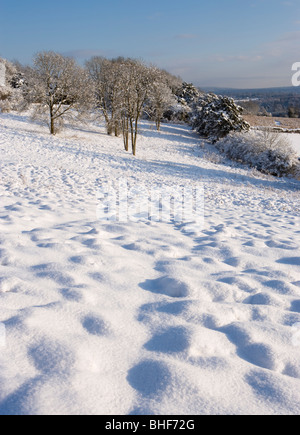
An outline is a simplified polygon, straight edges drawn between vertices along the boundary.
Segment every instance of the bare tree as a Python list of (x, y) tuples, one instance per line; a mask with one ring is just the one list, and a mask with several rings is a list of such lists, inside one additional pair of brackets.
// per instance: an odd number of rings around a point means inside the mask
[(120, 61), (116, 60), (110, 60), (97, 56), (88, 61), (86, 65), (89, 74), (93, 82), (94, 90), (94, 105), (101, 110), (105, 120), (107, 132), (110, 135), (114, 133), (116, 137), (119, 135), (120, 125), (121, 96), (120, 92), (121, 88)]
[(129, 145), (131, 142), (132, 152), (136, 156), (136, 151), (139, 120), (146, 109), (151, 118), (155, 120), (158, 129), (159, 129), (162, 116), (165, 110), (176, 102), (172, 97), (171, 85), (175, 88), (181, 83), (179, 79), (155, 67), (145, 65), (143, 62), (132, 59), (126, 59), (121, 57), (110, 60), (100, 57), (94, 57), (85, 64), (93, 83), (94, 89), (95, 107), (100, 109), (104, 117), (108, 134), (114, 134), (118, 136), (121, 129), (125, 150), (129, 152)]
[(122, 106), (121, 111), (122, 129), (125, 149), (128, 151), (129, 147), (129, 137), (131, 141), (133, 155), (136, 155), (136, 151), (138, 132), (138, 125), (144, 110), (146, 102), (150, 94), (151, 88), (155, 80), (155, 75), (152, 69), (139, 61), (131, 59), (127, 59), (120, 63), (121, 87), (121, 96)]
[(151, 119), (155, 121), (156, 125), (158, 131), (160, 131), (161, 121), (165, 112), (171, 107), (177, 104), (177, 100), (166, 80), (166, 75), (159, 69), (154, 68), (152, 69), (155, 79), (150, 89), (149, 96), (148, 105), (148, 112)]
[(55, 134), (57, 130), (57, 125), (62, 124), (67, 115), (73, 115), (74, 111), (78, 111), (87, 106), (87, 102), (90, 101), (91, 92), (89, 79), (85, 71), (75, 63), (75, 60), (61, 55), (54, 52), (42, 52), (37, 54), (34, 60), (34, 77), (32, 93), (33, 100), (38, 105), (36, 113), (48, 113), (50, 133)]

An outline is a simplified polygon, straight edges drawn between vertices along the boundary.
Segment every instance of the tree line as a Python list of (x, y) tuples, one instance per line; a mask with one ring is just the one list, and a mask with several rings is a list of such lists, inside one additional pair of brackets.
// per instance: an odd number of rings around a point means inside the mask
[(215, 142), (233, 131), (247, 131), (250, 127), (241, 116), (242, 110), (230, 98), (202, 92), (194, 86), (160, 68), (135, 59), (119, 57), (114, 59), (107, 59), (103, 57), (93, 57), (83, 66), (79, 66), (74, 59), (49, 51), (38, 53), (33, 60), (33, 66), (25, 67), (18, 63), (12, 64), (6, 61), (6, 80), (7, 86), (0, 88), (0, 110), (33, 108), (33, 116), (46, 121), (52, 135), (56, 134), (67, 120), (90, 113), (97, 113), (103, 117), (108, 135), (122, 136), (125, 150), (136, 154), (140, 120), (145, 117), (155, 122), (157, 130), (160, 130), (162, 120), (186, 122), (202, 136)]
[[(108, 59), (101, 57), (94, 57), (87, 61), (84, 67), (78, 65), (74, 59), (51, 51), (38, 53), (33, 60), (33, 67), (24, 67), (18, 63), (14, 65), (7, 63), (7, 82), (11, 85), (2, 91), (2, 100), (6, 103), (6, 110), (10, 107), (23, 109), (32, 106), (36, 117), (44, 116), (49, 126), (50, 134), (54, 135), (62, 126), (66, 120), (75, 115), (84, 114), (90, 111), (96, 111), (104, 117), (107, 133), (110, 135), (123, 136), (125, 150), (129, 151), (131, 145), (132, 154), (136, 155), (137, 140), (140, 120), (143, 116), (154, 121), (158, 131), (165, 112), (178, 104), (176, 93), (184, 85), (181, 79), (153, 65), (148, 65), (142, 61), (134, 59), (119, 57), (115, 59)], [(2, 103), (2, 110), (5, 109)]]

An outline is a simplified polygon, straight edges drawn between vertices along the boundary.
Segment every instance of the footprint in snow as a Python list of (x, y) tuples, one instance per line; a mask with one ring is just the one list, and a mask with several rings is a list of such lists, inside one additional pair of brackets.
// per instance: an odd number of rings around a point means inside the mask
[(82, 324), (83, 328), (90, 334), (96, 336), (106, 336), (110, 334), (110, 330), (109, 326), (101, 317), (94, 315), (88, 315), (83, 319)]
[(279, 241), (277, 242), (273, 240), (271, 240), (267, 242), (264, 243), (270, 248), (282, 249), (287, 250), (293, 250), (298, 249), (298, 246), (294, 243), (290, 241)]
[(83, 245), (89, 248), (94, 249), (98, 249), (100, 248), (100, 244), (99, 246), (97, 238), (87, 238), (82, 241), (82, 243)]
[(59, 270), (60, 266), (60, 265), (53, 263), (49, 263), (45, 264), (41, 264), (37, 265), (31, 267), (31, 269), (35, 274), (38, 278), (43, 278), (52, 280), (58, 284), (64, 286), (74, 286), (74, 282), (73, 278), (64, 273), (63, 273)]
[(254, 343), (240, 349), (240, 355), (247, 361), (257, 366), (271, 370), (276, 370), (276, 357), (270, 346), (263, 343)]
[(37, 247), (45, 249), (57, 249), (61, 248), (61, 244), (56, 242), (52, 242), (48, 241), (49, 242), (41, 242), (37, 244)]
[(45, 337), (30, 348), (28, 352), (29, 357), (33, 362), (36, 369), (46, 375), (57, 375), (55, 376), (63, 375), (70, 372), (75, 362), (75, 356), (71, 350), (64, 344), (49, 338)]
[(300, 313), (300, 300), (294, 300), (291, 305), (291, 309), (289, 309), (293, 312)]
[(166, 304), (164, 304), (157, 308), (157, 311), (160, 312), (173, 315), (179, 315), (184, 313), (189, 307), (192, 303), (193, 302), (187, 301), (180, 301), (178, 302), (174, 302)]
[(282, 373), (283, 374), (292, 378), (299, 379), (300, 379), (300, 365), (298, 361), (296, 363), (294, 362), (288, 362), (285, 367)]
[(135, 366), (129, 370), (127, 377), (128, 383), (139, 393), (146, 398), (151, 399), (158, 395), (163, 393), (169, 385), (171, 377), (171, 374), (167, 366), (164, 362), (148, 359), (143, 361), (142, 361)]
[(163, 294), (175, 298), (182, 298), (188, 296), (189, 292), (189, 289), (187, 284), (183, 282), (176, 279), (166, 276), (160, 278), (151, 280), (147, 280), (139, 285), (143, 289), (154, 293)]
[(17, 211), (22, 211), (22, 207), (20, 207), (21, 204), (20, 203), (16, 203), (16, 204), (8, 206), (5, 206), (4, 209), (10, 211), (14, 211), (19, 212)]
[(147, 322), (156, 313), (162, 313), (171, 315), (176, 316), (184, 313), (188, 308), (191, 303), (190, 301), (177, 301), (175, 302), (167, 303), (163, 303), (159, 302), (146, 304), (141, 307), (140, 312), (138, 317), (138, 321), (143, 322)]
[(5, 266), (9, 266), (12, 262), (13, 261), (11, 256), (8, 251), (7, 251), (4, 249), (0, 249), (0, 265)]
[(295, 294), (295, 289), (293, 289), (292, 285), (284, 281), (280, 280), (271, 280), (263, 282), (263, 285), (267, 287), (272, 289), (274, 291), (279, 294), (287, 295), (291, 295)]
[(224, 260), (224, 263), (228, 265), (233, 267), (237, 267), (239, 266), (241, 262), (239, 258), (237, 257), (231, 257)]
[(253, 343), (247, 331), (241, 326), (237, 324), (233, 324), (219, 329), (219, 331), (225, 333), (229, 341), (234, 344), (237, 348), (237, 355), (241, 358), (249, 363), (257, 366), (263, 368), (271, 370), (276, 370), (276, 356), (271, 347), (264, 343)]
[(77, 302), (79, 303), (84, 301), (84, 298), (82, 289), (86, 288), (85, 287), (85, 285), (78, 285), (80, 286), (76, 286), (69, 288), (64, 288), (60, 290), (61, 293), (63, 297), (64, 298), (69, 301), (73, 302)]
[(15, 291), (22, 287), (22, 282), (20, 279), (13, 277), (0, 277), (0, 293), (7, 293), (5, 292)]
[[(290, 383), (286, 384), (281, 378), (278, 378), (277, 374), (270, 372), (254, 370), (246, 375), (245, 380), (252, 389), (254, 394), (258, 397), (259, 400), (262, 400), (266, 403), (274, 404), (282, 406), (286, 405), (290, 411), (293, 413), (299, 410), (299, 395), (296, 395), (290, 387)], [(289, 390), (291, 392), (289, 395)]]
[(86, 263), (86, 258), (84, 256), (76, 255), (78, 256), (73, 256), (69, 258), (69, 262), (73, 263), (77, 265), (85, 265)]
[(152, 351), (165, 353), (170, 354), (182, 352), (188, 348), (190, 344), (190, 332), (184, 327), (180, 326), (178, 327), (172, 327), (162, 332), (160, 332), (153, 336), (144, 346), (147, 350)]
[(264, 292), (260, 292), (247, 298), (243, 303), (246, 304), (253, 305), (257, 305), (276, 306), (281, 306), (281, 304), (279, 300), (278, 300), (272, 295), (268, 293)]
[(278, 260), (277, 259), (277, 263), (282, 264), (296, 266), (300, 266), (300, 257), (284, 257), (286, 258), (282, 258)]

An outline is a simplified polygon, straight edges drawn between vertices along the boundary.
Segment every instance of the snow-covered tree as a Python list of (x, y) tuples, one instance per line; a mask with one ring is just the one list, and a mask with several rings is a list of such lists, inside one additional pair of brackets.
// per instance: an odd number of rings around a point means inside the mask
[(192, 109), (194, 104), (199, 98), (202, 92), (196, 88), (192, 83), (181, 82), (179, 87), (172, 91), (176, 98), (176, 104), (173, 104), (165, 113), (165, 118), (170, 121), (181, 122), (189, 123), (192, 113)]
[(10, 105), (11, 107), (10, 100), (12, 96), (12, 89), (6, 86), (0, 86), (0, 109), (2, 112), (6, 112), (10, 110)]
[(0, 58), (0, 87), (4, 87), (5, 85), (6, 68), (4, 60)]
[(131, 138), (132, 151), (133, 155), (136, 155), (136, 150), (138, 131), (138, 124), (143, 112), (144, 106), (149, 95), (151, 85), (153, 84), (154, 78), (150, 69), (144, 64), (136, 60), (128, 59), (122, 65), (122, 99), (123, 103), (122, 112), (122, 119), (123, 133), (125, 148), (128, 148), (128, 139)]
[(149, 98), (151, 90), (155, 81), (155, 74), (152, 68), (137, 60), (120, 58), (115, 60), (119, 75), (120, 83), (118, 99), (120, 106), (120, 118), (125, 150), (129, 151), (129, 143), (131, 140), (132, 151), (133, 155), (136, 155), (136, 151), (138, 132), (138, 126), (140, 119), (144, 112), (146, 102)]
[(183, 81), (179, 76), (176, 76), (163, 69), (159, 69), (159, 71), (162, 77), (162, 81), (171, 89), (173, 95), (174, 94), (176, 96), (178, 92), (179, 89), (181, 88)]
[(155, 79), (150, 89), (149, 95), (147, 103), (147, 111), (150, 118), (155, 121), (158, 132), (159, 131), (164, 114), (167, 110), (174, 106), (177, 102), (176, 98), (167, 82), (165, 74), (161, 70), (154, 68), (153, 72)]
[(138, 124), (141, 117), (145, 115), (156, 122), (158, 130), (165, 111), (178, 101), (173, 98), (173, 93), (181, 86), (182, 80), (154, 66), (148, 65), (138, 60), (120, 57), (111, 60), (101, 57), (94, 57), (86, 63), (86, 68), (93, 84), (94, 105), (95, 109), (99, 109), (104, 117), (108, 134), (115, 134), (117, 137), (121, 131), (123, 137), (125, 150), (128, 151), (130, 142), (131, 142), (133, 155), (136, 151), (138, 131)]
[(188, 105), (186, 106), (192, 107), (195, 102), (200, 98), (201, 92), (200, 90), (195, 87), (192, 83), (183, 82), (180, 88), (177, 90), (176, 95), (178, 99), (178, 102), (182, 104), (183, 105)]
[(120, 61), (116, 60), (109, 60), (99, 56), (95, 56), (86, 63), (86, 67), (92, 80), (93, 86), (94, 104), (95, 108), (100, 110), (105, 119), (107, 132), (110, 135), (114, 133), (117, 137), (119, 135), (120, 125), (120, 112), (122, 103), (121, 98), (121, 86)]
[(32, 81), (31, 98), (35, 103), (36, 109), (36, 115), (39, 117), (46, 113), (49, 123), (50, 133), (54, 135), (57, 131), (57, 126), (63, 124), (63, 120), (82, 110), (90, 100), (91, 93), (90, 82), (85, 70), (77, 65), (74, 59), (66, 57), (54, 52), (42, 52), (37, 54), (34, 60), (34, 69), (33, 67), (34, 80)]
[(203, 94), (195, 104), (192, 116), (191, 123), (192, 127), (202, 136), (216, 142), (220, 139), (225, 137), (232, 131), (236, 132), (249, 131), (250, 125), (243, 119), (242, 114), (243, 109), (239, 106), (235, 104), (234, 100), (225, 96), (218, 96), (214, 94)]
[(21, 73), (14, 64), (4, 59), (0, 59), (0, 64), (2, 72), (1, 80), (0, 93), (0, 109), (4, 112), (8, 112), (12, 110), (18, 110), (22, 106), (24, 99), (23, 90), (22, 88), (24, 84), (21, 77), (22, 75)]

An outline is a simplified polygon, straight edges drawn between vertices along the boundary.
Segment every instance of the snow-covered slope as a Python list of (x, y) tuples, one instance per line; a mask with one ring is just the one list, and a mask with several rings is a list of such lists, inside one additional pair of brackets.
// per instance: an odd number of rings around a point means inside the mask
[[(66, 130), (54, 138), (49, 136), (45, 128), (29, 121), (27, 116), (0, 114), (0, 321), (6, 334), (0, 341), (0, 414), (269, 414), (298, 414), (300, 403), (300, 263), (299, 193), (300, 182), (263, 176), (240, 167), (212, 163), (217, 157), (187, 126), (164, 125), (158, 134), (149, 123), (142, 123), (137, 159), (124, 152), (121, 138), (108, 137), (103, 127), (93, 124)], [(170, 188), (203, 184), (205, 193), (205, 216), (203, 228), (191, 227), (185, 222), (105, 222), (98, 218), (99, 189), (122, 178), (133, 186)]]

